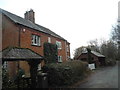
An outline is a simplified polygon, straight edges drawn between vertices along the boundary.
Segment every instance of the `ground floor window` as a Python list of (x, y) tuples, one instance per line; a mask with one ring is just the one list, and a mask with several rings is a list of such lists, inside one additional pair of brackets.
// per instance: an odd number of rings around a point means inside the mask
[(8, 65), (8, 62), (6, 60), (3, 65), (3, 68), (6, 69), (7, 69)]
[(38, 66), (38, 71), (41, 70), (41, 62)]
[(58, 62), (62, 62), (62, 56), (58, 56)]

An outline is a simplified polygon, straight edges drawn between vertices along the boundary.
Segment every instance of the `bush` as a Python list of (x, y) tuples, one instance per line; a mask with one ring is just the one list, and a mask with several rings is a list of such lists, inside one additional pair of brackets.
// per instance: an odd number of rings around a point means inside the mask
[(109, 66), (114, 66), (116, 63), (116, 61), (111, 59), (107, 59), (106, 61), (106, 65)]
[(48, 73), (48, 82), (50, 86), (58, 86), (69, 85), (81, 79), (83, 75), (87, 68), (87, 63), (80, 61), (68, 61), (70, 62), (59, 63), (55, 63), (47, 64), (43, 67), (43, 71), (47, 73)]
[[(8, 71), (7, 73), (6, 69), (2, 68), (2, 88), (5, 89), (14, 88), (18, 88), (18, 76), (19, 78), (19, 88), (24, 88), (22, 87), (27, 88), (28, 88), (28, 83), (27, 82), (23, 82), (22, 77), (22, 76), (24, 73), (21, 68), (18, 73), (15, 77), (11, 78), (9, 76)], [(23, 84), (24, 84), (24, 85), (23, 86)]]

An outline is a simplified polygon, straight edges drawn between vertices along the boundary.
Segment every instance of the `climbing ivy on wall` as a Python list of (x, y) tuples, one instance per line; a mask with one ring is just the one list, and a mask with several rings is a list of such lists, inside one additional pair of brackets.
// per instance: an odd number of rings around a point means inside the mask
[(47, 43), (44, 43), (44, 51), (45, 63), (56, 63), (58, 58), (58, 52), (57, 45), (55, 44), (49, 43), (45, 42)]

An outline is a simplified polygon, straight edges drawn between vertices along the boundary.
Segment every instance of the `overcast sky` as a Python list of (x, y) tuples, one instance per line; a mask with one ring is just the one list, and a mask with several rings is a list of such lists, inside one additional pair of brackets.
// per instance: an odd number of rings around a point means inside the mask
[(109, 39), (111, 30), (112, 29), (112, 25), (115, 25), (117, 21), (118, 13), (118, 1), (120, 0), (0, 0), (0, 8), (1, 8), (17, 15), (24, 17), (25, 10), (26, 11), (32, 9), (35, 11), (35, 21), (36, 23), (41, 25), (50, 29), (58, 34), (63, 37), (71, 43), (71, 56), (73, 57), (74, 50), (79, 47), (82, 46), (86, 46), (90, 40), (98, 39), (98, 40), (102, 38), (103, 39)]

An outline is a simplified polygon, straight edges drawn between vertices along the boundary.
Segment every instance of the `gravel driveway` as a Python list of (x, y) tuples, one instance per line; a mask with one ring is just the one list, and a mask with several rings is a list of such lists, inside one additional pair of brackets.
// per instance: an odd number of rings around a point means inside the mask
[[(120, 67), (119, 65), (118, 67), (118, 63), (114, 66), (112, 66), (101, 68), (100, 68), (94, 71), (94, 72), (87, 80), (87, 81), (79, 85), (78, 88), (118, 88), (118, 68), (119, 66)], [(119, 71), (120, 73), (120, 68)]]

